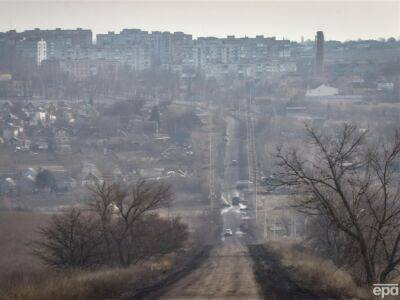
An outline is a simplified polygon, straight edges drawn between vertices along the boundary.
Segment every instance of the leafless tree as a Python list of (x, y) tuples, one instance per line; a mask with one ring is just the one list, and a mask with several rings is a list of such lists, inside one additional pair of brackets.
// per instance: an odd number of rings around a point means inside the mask
[(101, 183), (91, 188), (92, 197), (88, 202), (88, 206), (68, 211), (54, 216), (51, 222), (40, 230), (41, 238), (35, 242), (35, 254), (47, 264), (58, 267), (88, 267), (96, 265), (110, 265), (117, 264), (123, 266), (128, 266), (155, 255), (165, 254), (180, 248), (187, 238), (187, 227), (178, 218), (170, 219), (162, 218), (156, 214), (156, 209), (166, 206), (172, 200), (171, 186), (161, 183), (140, 181), (128, 187), (124, 187), (118, 184)]
[(148, 214), (138, 222), (134, 229), (130, 231), (131, 239), (135, 241), (135, 245), (130, 250), (133, 264), (134, 263), (152, 256), (166, 254), (182, 247), (188, 236), (187, 225), (181, 222), (179, 218), (168, 219), (162, 218), (154, 214)]
[(130, 265), (135, 258), (134, 251), (137, 240), (137, 230), (136, 232), (137, 225), (148, 213), (168, 204), (172, 199), (172, 194), (170, 186), (162, 183), (149, 183), (142, 180), (127, 188), (123, 188), (117, 184), (109, 185), (105, 183), (95, 186), (92, 190), (94, 197), (89, 204), (90, 208), (100, 217), (102, 230), (104, 239), (110, 254), (115, 252), (120, 264), (124, 266)]
[(356, 267), (359, 261), (358, 249), (353, 240), (348, 238), (343, 232), (339, 230), (331, 220), (323, 216), (314, 216), (311, 218), (307, 218), (306, 229), (305, 233), (306, 243), (320, 255), (325, 258), (332, 260), (336, 266), (340, 267), (352, 268), (355, 275), (359, 274), (359, 270)]
[(295, 207), (300, 211), (309, 215), (324, 218), (355, 247), (362, 266), (365, 279), (367, 283), (384, 282), (393, 274), (400, 262), (400, 209), (399, 174), (396, 168), (400, 154), (400, 134), (396, 133), (391, 142), (387, 142), (379, 147), (372, 147), (368, 141), (368, 132), (363, 132), (353, 125), (345, 124), (338, 134), (334, 136), (327, 136), (310, 127), (306, 127), (308, 138), (308, 148), (309, 155), (302, 154), (296, 149), (287, 149), (279, 148), (277, 154), (279, 171), (277, 175), (280, 179), (282, 184), (292, 187), (298, 195)]
[(112, 231), (114, 207), (115, 203), (120, 200), (117, 199), (126, 197), (126, 192), (122, 190), (120, 186), (116, 184), (108, 184), (105, 182), (102, 183), (99, 183), (94, 186), (89, 188), (92, 194), (92, 196), (88, 203), (89, 209), (95, 214), (96, 214), (100, 221), (101, 232), (107, 253), (107, 257), (111, 262), (113, 259), (113, 254), (112, 235)]
[(33, 243), (34, 247), (34, 253), (48, 265), (56, 267), (89, 267), (101, 263), (103, 258), (102, 239), (98, 228), (99, 224), (93, 217), (77, 209), (72, 209), (59, 215), (54, 216), (48, 225), (40, 229), (41, 239)]

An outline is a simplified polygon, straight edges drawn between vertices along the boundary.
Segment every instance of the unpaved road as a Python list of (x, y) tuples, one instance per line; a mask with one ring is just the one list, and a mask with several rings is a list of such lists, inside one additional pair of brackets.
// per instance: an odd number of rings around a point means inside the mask
[(252, 262), (247, 251), (247, 248), (239, 243), (234, 241), (233, 243), (228, 242), (216, 247), (208, 260), (198, 269), (194, 271), (186, 277), (172, 285), (166, 293), (160, 299), (257, 299), (262, 299), (260, 292), (253, 273)]
[[(223, 231), (228, 228), (232, 230), (233, 235), (222, 239), (220, 244), (216, 245), (208, 259), (197, 269), (168, 288), (166, 292), (161, 296), (161, 299), (262, 299), (260, 289), (255, 278), (253, 268), (253, 263), (248, 251), (246, 244), (248, 237), (240, 230), (243, 223), (243, 216), (252, 213), (240, 211), (239, 207), (230, 205), (221, 210), (223, 227)], [(225, 167), (223, 189), (223, 196), (225, 204), (231, 203), (232, 194), (235, 190), (236, 183), (239, 178), (239, 166), (245, 163), (240, 156), (239, 150), (239, 146), (242, 142), (238, 134), (239, 130), (239, 125), (236, 119), (229, 117), (227, 120), (227, 130), (228, 140), (226, 144), (225, 160), (224, 163)], [(231, 160), (237, 160), (239, 165), (232, 165)]]

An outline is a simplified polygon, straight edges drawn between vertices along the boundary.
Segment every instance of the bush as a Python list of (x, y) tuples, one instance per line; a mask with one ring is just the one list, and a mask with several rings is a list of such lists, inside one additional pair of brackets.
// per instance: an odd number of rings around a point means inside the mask
[(140, 182), (126, 190), (119, 186), (102, 184), (93, 189), (93, 198), (89, 204), (90, 209), (85, 211), (76, 209), (69, 210), (59, 215), (54, 216), (48, 225), (40, 229), (41, 239), (35, 242), (35, 254), (48, 265), (56, 267), (85, 268), (100, 265), (118, 265), (127, 267), (141, 260), (157, 255), (169, 253), (181, 247), (188, 236), (187, 227), (177, 218), (169, 220), (163, 219), (149, 212), (169, 202), (171, 196), (169, 186)]
[(34, 253), (48, 265), (56, 267), (75, 267), (82, 268), (92, 266), (101, 263), (103, 256), (102, 239), (99, 222), (90, 215), (86, 215), (77, 209), (72, 209), (60, 215), (55, 215), (48, 224), (40, 229), (41, 239), (34, 243), (35, 247)]

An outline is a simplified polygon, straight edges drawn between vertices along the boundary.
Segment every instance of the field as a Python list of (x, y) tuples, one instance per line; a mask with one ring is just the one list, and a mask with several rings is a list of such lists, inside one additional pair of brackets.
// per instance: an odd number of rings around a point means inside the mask
[(21, 269), (21, 267), (26, 268), (30, 266), (33, 267), (40, 267), (41, 265), (39, 261), (30, 253), (29, 243), (38, 237), (38, 231), (39, 227), (45, 224), (50, 217), (50, 215), (46, 214), (27, 212), (0, 212), (0, 264), (1, 266), (0, 277), (8, 273), (16, 271)]
[(39, 227), (45, 224), (51, 215), (28, 212), (0, 212), (0, 299), (2, 292), (12, 289), (15, 284), (22, 282), (34, 277), (38, 280), (45, 268), (37, 258), (32, 255), (29, 243), (38, 238), (38, 231)]
[(197, 255), (202, 248), (193, 247), (187, 248), (168, 254), (159, 255), (127, 268), (105, 266), (86, 270), (80, 269), (56, 270), (43, 265), (32, 253), (31, 242), (39, 238), (38, 229), (50, 219), (52, 215), (28, 212), (0, 212), (0, 299), (28, 300), (26, 299), (37, 300), (50, 299), (55, 300), (80, 299), (101, 299), (118, 298), (125, 294), (134, 294), (148, 286), (157, 285), (163, 287), (173, 273), (179, 273), (182, 268), (193, 263), (198, 259)]

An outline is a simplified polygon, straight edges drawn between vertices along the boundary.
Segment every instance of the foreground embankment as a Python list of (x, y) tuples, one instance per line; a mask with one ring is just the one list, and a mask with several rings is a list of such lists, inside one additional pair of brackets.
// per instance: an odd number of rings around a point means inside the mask
[(290, 299), (303, 300), (322, 299), (326, 300), (331, 299), (369, 299), (370, 295), (367, 291), (357, 286), (350, 275), (342, 270), (338, 270), (333, 264), (327, 261), (323, 260), (289, 245), (276, 243), (271, 243), (267, 245), (248, 245), (249, 251), (254, 263), (254, 270), (257, 282), (260, 284), (263, 294), (268, 299)]

